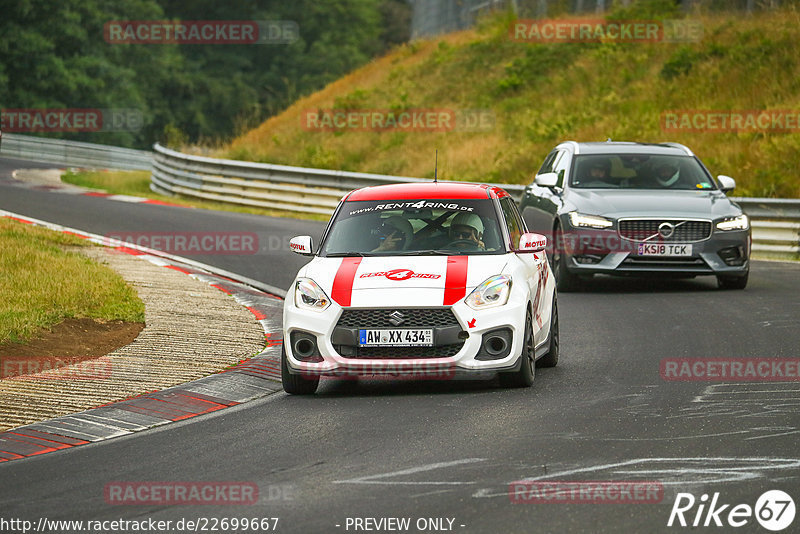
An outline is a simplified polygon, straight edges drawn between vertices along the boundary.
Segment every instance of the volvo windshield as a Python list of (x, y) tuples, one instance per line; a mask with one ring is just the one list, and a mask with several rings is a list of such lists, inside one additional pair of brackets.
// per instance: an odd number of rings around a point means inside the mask
[(631, 154), (604, 154), (600, 155), (582, 155), (575, 157), (570, 183), (572, 188), (599, 189), (639, 189), (662, 190), (713, 190), (718, 189), (712, 179), (698, 161), (690, 156)]

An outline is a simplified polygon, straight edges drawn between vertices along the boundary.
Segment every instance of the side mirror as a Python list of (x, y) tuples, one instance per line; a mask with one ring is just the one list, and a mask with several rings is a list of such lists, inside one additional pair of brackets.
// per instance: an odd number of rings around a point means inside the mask
[(543, 235), (535, 233), (525, 233), (521, 235), (518, 248), (516, 252), (539, 252), (544, 251), (547, 245), (547, 238)]
[(540, 186), (547, 187), (556, 187), (559, 178), (557, 173), (551, 172), (540, 174), (535, 176), (534, 183)]
[(289, 245), (291, 250), (296, 253), (303, 255), (313, 255), (313, 244), (311, 236), (296, 236), (291, 239)]
[(734, 179), (728, 176), (724, 175), (719, 175), (718, 178), (719, 183), (723, 192), (729, 192), (734, 189), (736, 184)]

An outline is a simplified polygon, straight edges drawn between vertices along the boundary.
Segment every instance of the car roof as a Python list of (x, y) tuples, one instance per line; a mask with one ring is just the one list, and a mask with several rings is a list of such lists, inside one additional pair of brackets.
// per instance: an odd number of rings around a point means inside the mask
[(439, 199), (476, 199), (499, 198), (510, 196), (505, 190), (500, 187), (488, 184), (457, 182), (440, 182), (417, 182), (392, 184), (367, 187), (350, 192), (342, 200), (355, 201)]
[(614, 141), (600, 142), (586, 142), (578, 143), (574, 141), (569, 141), (559, 144), (557, 148), (567, 148), (571, 147), (573, 152), (577, 155), (608, 154), (636, 154), (659, 155), (693, 156), (694, 155), (689, 148), (678, 143), (646, 143)]

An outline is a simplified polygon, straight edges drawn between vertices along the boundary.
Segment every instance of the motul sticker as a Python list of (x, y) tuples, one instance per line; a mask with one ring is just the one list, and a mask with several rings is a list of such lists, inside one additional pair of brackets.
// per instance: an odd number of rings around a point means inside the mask
[(523, 245), (523, 249), (529, 249), (546, 246), (546, 240), (542, 239), (540, 240), (536, 240), (526, 241)]

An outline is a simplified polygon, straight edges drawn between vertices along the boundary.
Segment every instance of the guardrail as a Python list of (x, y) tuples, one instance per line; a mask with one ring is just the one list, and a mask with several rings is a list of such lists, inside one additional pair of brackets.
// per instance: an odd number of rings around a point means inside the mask
[(151, 170), (153, 156), (151, 152), (97, 144), (4, 133), (0, 145), (0, 156), (28, 160), (44, 161), (66, 167), (112, 168), (131, 170)]
[[(162, 194), (180, 194), (192, 197), (274, 209), (330, 215), (342, 197), (351, 190), (368, 186), (401, 182), (429, 182), (429, 179), (266, 164), (213, 158), (183, 154), (156, 144), (151, 189)], [(501, 184), (505, 189), (519, 197), (525, 189), (523, 185)]]
[(751, 219), (753, 243), (753, 251), (784, 256), (800, 254), (800, 199), (775, 199), (761, 198), (731, 197), (732, 200), (738, 203)]
[[(341, 197), (350, 190), (366, 186), (402, 182), (425, 182), (429, 179), (295, 167), (212, 158), (184, 154), (156, 144), (151, 187), (153, 191), (168, 195), (181, 195), (243, 205), (307, 213), (331, 214)], [(757, 252), (784, 254), (800, 254), (800, 200), (786, 199), (734, 198), (753, 219), (753, 250)], [(517, 184), (499, 184), (519, 199), (526, 186)]]
[(401, 182), (429, 181), (425, 179), (267, 164), (204, 157), (183, 154), (156, 144), (151, 187), (153, 191), (164, 194), (179, 194), (192, 197), (265, 208), (330, 215), (344, 194), (353, 189), (373, 185)]
[[(156, 144), (153, 153), (104, 145), (10, 134), (4, 134), (0, 150), (0, 156), (50, 162), (64, 166), (152, 170), (150, 190), (165, 195), (179, 195), (228, 203), (288, 211), (324, 214), (331, 214), (341, 197), (352, 189), (373, 185), (402, 182), (425, 182), (429, 179), (296, 167), (211, 158), (184, 154)], [(800, 254), (800, 199), (773, 199), (732, 197), (752, 219), (753, 251), (786, 256)], [(525, 186), (517, 184), (499, 184), (517, 198), (521, 197)]]

